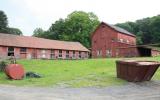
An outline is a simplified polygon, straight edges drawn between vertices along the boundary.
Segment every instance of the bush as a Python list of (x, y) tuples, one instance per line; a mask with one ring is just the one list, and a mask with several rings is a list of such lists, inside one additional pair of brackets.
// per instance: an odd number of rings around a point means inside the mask
[(3, 61), (0, 61), (0, 70), (1, 72), (4, 71), (6, 66), (7, 66), (7, 62)]

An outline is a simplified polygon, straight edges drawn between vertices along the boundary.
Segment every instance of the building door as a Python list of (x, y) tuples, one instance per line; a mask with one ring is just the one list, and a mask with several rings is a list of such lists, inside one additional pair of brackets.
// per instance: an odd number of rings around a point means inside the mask
[(32, 54), (32, 58), (35, 59), (37, 58), (37, 50), (35, 49), (33, 49)]

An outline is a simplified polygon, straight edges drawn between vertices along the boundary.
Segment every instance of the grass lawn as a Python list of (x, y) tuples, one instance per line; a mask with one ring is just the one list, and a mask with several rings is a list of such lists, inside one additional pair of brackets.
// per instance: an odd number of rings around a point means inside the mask
[[(48, 86), (65, 85), (73, 87), (80, 87), (99, 86), (103, 86), (118, 85), (122, 85), (128, 82), (125, 81), (117, 78), (116, 77), (116, 71), (115, 60), (118, 60), (115, 58), (106, 59), (98, 59), (78, 60), (19, 60), (18, 63), (22, 64), (25, 68), (26, 71), (31, 71), (36, 72), (44, 76), (42, 77), (44, 78), (37, 78), (39, 79), (33, 78), (26, 78), (22, 80), (8, 80), (4, 73), (0, 73), (0, 84), (6, 84), (20, 86)], [(160, 57), (152, 57), (148, 58), (131, 58), (134, 59), (138, 59), (143, 60), (141, 59), (149, 60), (153, 60), (160, 61)], [(158, 70), (154, 76), (153, 80), (160, 80), (160, 70)]]

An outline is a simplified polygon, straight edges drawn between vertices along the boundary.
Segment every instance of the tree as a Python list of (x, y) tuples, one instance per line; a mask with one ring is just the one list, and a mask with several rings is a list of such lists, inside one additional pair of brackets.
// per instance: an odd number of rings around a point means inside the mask
[(90, 38), (91, 34), (95, 29), (99, 23), (98, 18), (95, 14), (91, 13), (87, 13), (82, 11), (76, 11), (68, 15), (68, 17), (66, 19), (66, 24), (67, 28), (66, 35), (64, 36), (69, 36), (68, 39), (74, 41), (78, 41), (80, 42), (85, 46), (89, 48), (91, 45), (91, 40)]
[(62, 39), (62, 34), (63, 36), (64, 38), (64, 36), (66, 32), (66, 27), (67, 27), (64, 19), (60, 19), (58, 20), (53, 24), (51, 26), (48, 31), (48, 37), (49, 35), (50, 39), (63, 40), (68, 40), (63, 38)]
[(8, 22), (6, 14), (2, 11), (0, 9), (0, 32), (4, 33), (8, 32), (8, 27), (7, 29), (8, 25)]
[(9, 34), (22, 35), (22, 31), (20, 29), (16, 28), (12, 28), (8, 26), (8, 20), (6, 19), (8, 19), (6, 14), (2, 11), (0, 11), (0, 32), (3, 33)]
[(22, 31), (20, 29), (16, 28), (9, 28), (7, 29), (8, 33), (8, 34), (21, 35), (22, 35)]
[(43, 37), (44, 31), (42, 28), (36, 28), (33, 32), (33, 36), (38, 37)]
[(98, 17), (94, 14), (92, 13), (88, 13), (81, 11), (75, 11), (73, 12), (67, 16), (68, 17), (64, 19), (60, 19), (56, 21), (55, 20), (55, 24), (54, 22), (49, 29), (50, 30), (44, 31), (37, 29), (34, 31), (34, 35), (33, 36), (41, 37), (45, 38), (52, 39), (60, 40), (81, 42), (83, 45), (89, 48), (91, 46), (91, 42), (90, 38), (91, 34), (95, 29), (99, 23)]
[(147, 44), (158, 43), (160, 40), (160, 15), (157, 15), (157, 16), (145, 18), (138, 20), (134, 22), (130, 22), (122, 23), (117, 24), (118, 26), (123, 28), (129, 31), (130, 32), (134, 33), (137, 37), (137, 43), (140, 44)]

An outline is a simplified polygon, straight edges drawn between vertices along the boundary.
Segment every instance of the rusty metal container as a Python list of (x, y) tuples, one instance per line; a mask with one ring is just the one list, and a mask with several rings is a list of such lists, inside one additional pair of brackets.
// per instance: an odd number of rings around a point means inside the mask
[(5, 74), (10, 78), (15, 80), (19, 80), (23, 79), (23, 78), (25, 74), (23, 66), (19, 64), (9, 64), (5, 69)]
[(116, 60), (117, 76), (117, 77), (131, 82), (136, 82), (147, 81), (151, 80), (152, 77), (160, 65), (160, 63), (155, 61), (144, 61), (128, 60), (118, 60), (117, 62)]

